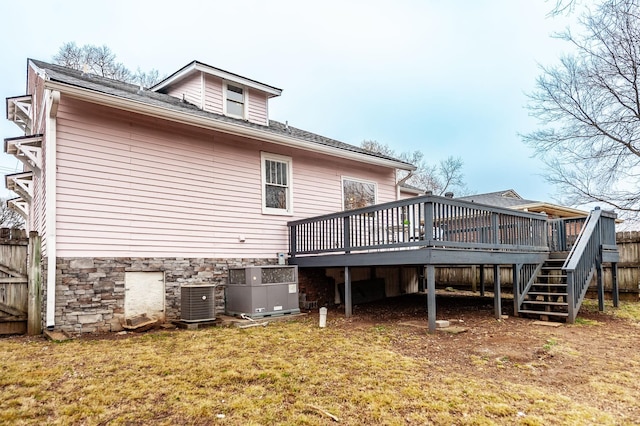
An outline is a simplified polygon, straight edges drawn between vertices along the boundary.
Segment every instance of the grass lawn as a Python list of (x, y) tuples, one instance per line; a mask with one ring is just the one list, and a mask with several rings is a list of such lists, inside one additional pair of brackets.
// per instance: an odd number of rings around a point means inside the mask
[[(608, 425), (640, 424), (640, 311), (638, 304), (626, 303), (615, 313), (598, 314), (590, 305), (579, 323), (555, 328), (534, 326), (531, 320), (512, 318), (496, 322), (488, 312), (448, 312), (449, 317), (468, 329), (462, 334), (427, 334), (423, 328), (405, 326), (406, 318), (381, 318), (364, 312), (348, 320), (338, 311), (331, 311), (327, 328), (317, 328), (317, 314), (290, 321), (271, 322), (267, 327), (156, 331), (140, 334), (98, 336), (56, 343), (39, 338), (16, 337), (0, 339), (0, 424), (62, 424), (111, 425), (126, 424), (315, 425), (322, 424), (375, 425), (433, 424), (452, 425)], [(424, 312), (418, 320), (427, 322)]]

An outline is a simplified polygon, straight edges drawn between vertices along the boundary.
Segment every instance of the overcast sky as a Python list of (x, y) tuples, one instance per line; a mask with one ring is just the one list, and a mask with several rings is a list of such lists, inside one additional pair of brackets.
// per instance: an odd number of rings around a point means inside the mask
[[(524, 198), (552, 202), (555, 190), (541, 178), (541, 164), (517, 136), (533, 129), (536, 124), (523, 107), (539, 73), (538, 64), (553, 64), (569, 46), (548, 36), (564, 27), (567, 22), (546, 16), (551, 5), (543, 0), (500, 0), (290, 1), (286, 0), (264, 1), (78, 1), (32, 0), (28, 2), (1, 2), (0, 11), (4, 37), (0, 45), (0, 97), (25, 95), (26, 58), (50, 61), (63, 43), (107, 45), (129, 69), (158, 69), (162, 75), (174, 72), (194, 59), (282, 89), (282, 96), (270, 102), (270, 118), (358, 146), (362, 140), (375, 140), (388, 144), (398, 152), (420, 150), (434, 163), (451, 155), (462, 158), (467, 186), (476, 193), (513, 188)], [(4, 106), (1, 125), (2, 138), (20, 136), (20, 128), (7, 120)], [(19, 162), (14, 157), (0, 154), (0, 173), (19, 171)], [(1, 183), (0, 197), (11, 195)]]

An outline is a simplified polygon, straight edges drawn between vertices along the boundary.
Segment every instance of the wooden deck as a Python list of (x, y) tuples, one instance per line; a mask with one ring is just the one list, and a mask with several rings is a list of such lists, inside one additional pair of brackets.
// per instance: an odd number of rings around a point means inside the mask
[[(579, 288), (571, 290), (574, 302), (570, 311), (579, 307), (586, 287), (595, 269), (605, 262), (617, 263), (617, 249), (615, 245), (615, 214), (598, 210), (587, 218), (549, 219), (543, 214), (523, 212), (436, 196), (424, 196), (296, 221), (288, 223), (290, 240), (289, 263), (300, 267), (345, 268), (345, 314), (351, 316), (350, 267), (412, 265), (423, 267), (428, 297), (429, 330), (435, 331), (435, 267), (471, 265), (493, 265), (495, 285), (495, 316), (501, 318), (499, 265), (513, 266), (515, 303), (524, 300), (534, 278), (551, 253), (571, 251), (572, 257), (566, 261), (575, 267), (580, 263), (579, 272), (569, 271), (570, 276), (579, 276)], [(586, 229), (590, 235), (583, 236)]]

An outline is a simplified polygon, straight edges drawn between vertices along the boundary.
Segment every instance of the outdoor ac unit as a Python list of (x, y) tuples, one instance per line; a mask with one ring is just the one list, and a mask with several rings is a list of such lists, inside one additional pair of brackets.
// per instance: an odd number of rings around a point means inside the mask
[(225, 305), (227, 314), (235, 316), (248, 316), (252, 318), (261, 318), (265, 317), (299, 313), (298, 278), (297, 265), (271, 265), (269, 266), (258, 266), (239, 268), (229, 268), (228, 284), (226, 286), (226, 294)]
[(204, 285), (181, 285), (181, 320), (188, 322), (211, 321), (216, 319), (215, 312), (215, 291), (216, 285), (212, 284)]

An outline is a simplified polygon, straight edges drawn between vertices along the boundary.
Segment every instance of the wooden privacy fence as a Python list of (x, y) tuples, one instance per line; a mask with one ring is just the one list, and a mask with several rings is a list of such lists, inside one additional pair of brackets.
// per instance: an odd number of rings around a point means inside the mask
[(41, 240), (36, 232), (30, 232), (28, 239), (25, 230), (2, 228), (0, 232), (0, 334), (23, 334), (36, 335), (42, 333), (41, 290)]
[(0, 233), (0, 334), (26, 333), (26, 325), (28, 306), (28, 282), (27, 259), (28, 239), (25, 230), (1, 228)]
[[(619, 290), (622, 292), (635, 293), (640, 293), (640, 231), (616, 232), (616, 240), (620, 256), (618, 264), (618, 276)], [(605, 264), (605, 289), (611, 289), (611, 275), (609, 269)]]
[[(640, 294), (640, 231), (616, 232), (616, 242), (620, 257), (618, 265), (618, 284), (620, 293)], [(479, 287), (480, 277), (480, 267), (471, 266), (467, 267), (436, 268), (436, 281), (438, 285), (447, 286)], [(500, 281), (503, 286), (511, 286), (513, 282), (512, 266), (500, 266)], [(612, 278), (610, 265), (604, 264), (604, 286), (606, 291), (612, 291)], [(493, 286), (493, 269), (492, 265), (486, 265), (484, 275), (486, 285)], [(596, 283), (593, 281), (591, 287), (595, 287)]]

